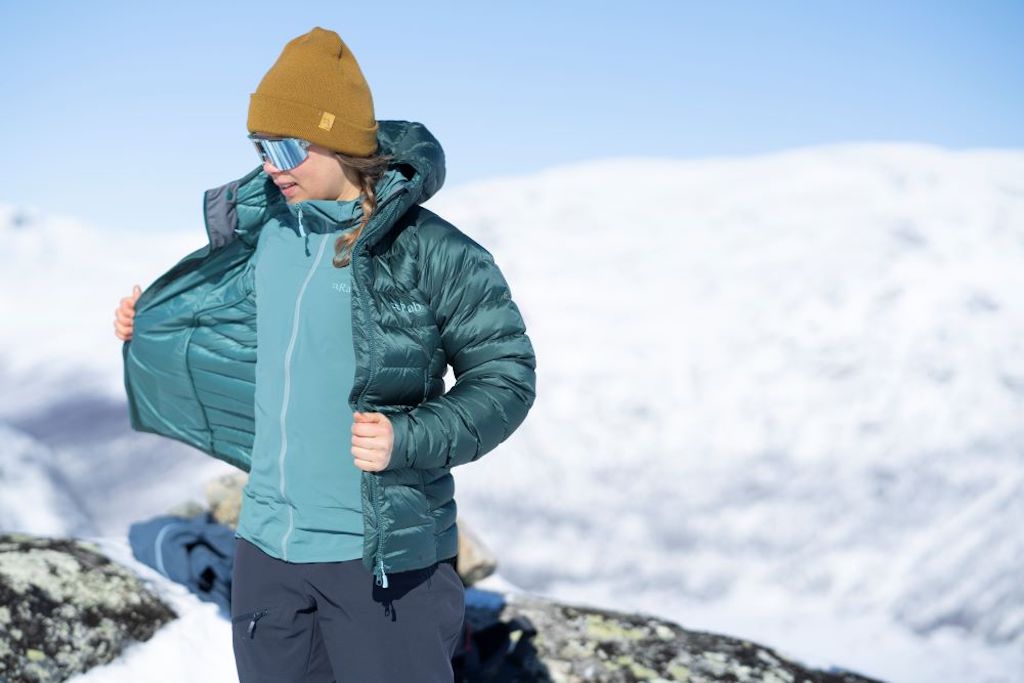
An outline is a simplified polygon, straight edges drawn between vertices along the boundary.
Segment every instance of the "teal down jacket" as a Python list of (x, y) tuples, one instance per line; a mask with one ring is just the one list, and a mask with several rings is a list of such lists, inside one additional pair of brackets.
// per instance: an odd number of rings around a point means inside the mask
[[(420, 205), (441, 189), (445, 173), (443, 148), (425, 126), (417, 122), (383, 120), (379, 121), (378, 144), (409, 181), (379, 204), (353, 249), (351, 266), (353, 342), (357, 369), (348, 401), (353, 410), (385, 413), (394, 427), (394, 446), (388, 467), (381, 472), (362, 472), (361, 491), (364, 523), (363, 562), (380, 586), (387, 586), (387, 573), (422, 568), (458, 553), (453, 467), (475, 461), (505, 440), (523, 422), (535, 399), (535, 354), (520, 313), (504, 277), (489, 251), (445, 220)], [(244, 277), (261, 228), (270, 216), (288, 208), (272, 180), (258, 166), (245, 176), (204, 193), (207, 244), (185, 257), (147, 287), (136, 301), (133, 337), (123, 345), (124, 379), (132, 428), (176, 439), (248, 472), (254, 436), (256, 309), (251, 278)], [(446, 393), (443, 378), (450, 363), (457, 381)]]

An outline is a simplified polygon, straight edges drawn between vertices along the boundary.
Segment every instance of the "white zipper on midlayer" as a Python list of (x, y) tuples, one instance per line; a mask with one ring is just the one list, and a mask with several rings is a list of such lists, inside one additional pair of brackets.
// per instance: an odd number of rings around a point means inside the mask
[[(282, 498), (287, 501), (285, 494), (285, 470), (284, 466), (287, 446), (286, 417), (289, 399), (291, 379), (290, 364), (296, 341), (298, 335), (301, 301), (326, 248), (330, 235), (325, 234), (316, 257), (312, 261), (310, 268), (296, 298), (293, 317), (293, 322), (291, 335), (287, 349), (284, 368), (284, 385), (280, 418), (281, 440), (281, 448), (279, 456), (280, 488)], [(294, 527), (294, 508), (290, 503), (288, 507), (289, 517), (289, 525), (281, 540), (282, 558), (287, 562), (287, 541)], [(298, 213), (300, 232), (302, 231), (302, 209), (300, 205)]]

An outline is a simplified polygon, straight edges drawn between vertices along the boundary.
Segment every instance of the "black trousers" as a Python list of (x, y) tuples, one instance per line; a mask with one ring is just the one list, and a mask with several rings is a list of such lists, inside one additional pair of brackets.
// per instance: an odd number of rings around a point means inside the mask
[(244, 538), (236, 538), (231, 604), (234, 655), (240, 683), (348, 683), (451, 683), (454, 677), (451, 662), (462, 631), (465, 608), (465, 589), (451, 561), (443, 561), (423, 569), (388, 574), (388, 588), (379, 587), (359, 559), (338, 562), (294, 563), (275, 558)]

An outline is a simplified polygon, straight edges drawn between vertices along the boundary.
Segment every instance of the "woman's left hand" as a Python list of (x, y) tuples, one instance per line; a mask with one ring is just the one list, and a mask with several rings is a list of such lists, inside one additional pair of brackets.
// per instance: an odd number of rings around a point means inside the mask
[(352, 445), (351, 452), (353, 456), (355, 466), (361, 470), (373, 472), (384, 470), (390, 461), (394, 438), (392, 423), (383, 413), (354, 411), (353, 415), (354, 421), (352, 428)]

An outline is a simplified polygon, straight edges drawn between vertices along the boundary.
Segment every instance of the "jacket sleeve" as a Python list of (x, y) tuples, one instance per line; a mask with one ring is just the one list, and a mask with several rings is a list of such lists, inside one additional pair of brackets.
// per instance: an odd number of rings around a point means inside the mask
[(386, 470), (402, 468), (449, 468), (476, 460), (507, 439), (524, 420), (535, 399), (535, 354), (518, 307), (513, 302), (508, 284), (490, 253), (463, 233), (453, 229), (426, 254), (430, 267), (422, 276), (422, 285), (435, 313), (443, 347), (457, 381), (445, 394), (426, 401), (409, 411), (389, 415), (394, 433), (392, 456)]

